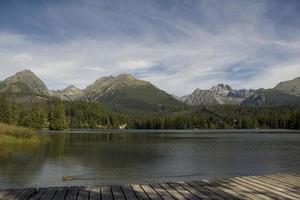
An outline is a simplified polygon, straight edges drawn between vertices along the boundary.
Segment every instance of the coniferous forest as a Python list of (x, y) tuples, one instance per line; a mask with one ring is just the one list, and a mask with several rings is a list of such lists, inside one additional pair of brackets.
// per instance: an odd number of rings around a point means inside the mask
[(63, 130), (64, 129), (117, 129), (121, 128), (140, 129), (228, 129), (232, 128), (241, 129), (253, 129), (257, 128), (268, 129), (300, 129), (300, 106), (270, 106), (266, 107), (223, 105), (203, 107), (196, 107), (188, 108), (179, 112), (168, 113), (157, 115), (132, 115), (114, 112), (109, 110), (101, 104), (97, 102), (76, 101), (68, 102), (64, 102), (56, 99), (43, 103), (28, 104), (24, 105), (0, 99), (0, 122), (8, 124), (38, 129)]

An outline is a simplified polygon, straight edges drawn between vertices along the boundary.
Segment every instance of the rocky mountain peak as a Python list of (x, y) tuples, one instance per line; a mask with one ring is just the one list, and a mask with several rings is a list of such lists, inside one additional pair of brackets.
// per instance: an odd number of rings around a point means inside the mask
[(190, 105), (208, 105), (227, 104), (239, 104), (247, 97), (253, 94), (255, 90), (249, 90), (243, 89), (239, 90), (235, 90), (228, 85), (224, 84), (219, 84), (217, 85), (212, 87), (208, 90), (202, 90), (198, 88), (194, 90), (192, 94), (181, 97), (180, 100)]
[(197, 94), (196, 93), (202, 92), (201, 91), (201, 89), (197, 88), (191, 93)]
[(85, 95), (89, 100), (98, 98), (101, 96), (109, 94), (116, 90), (121, 90), (124, 88), (129, 86), (134, 87), (142, 85), (146, 85), (148, 82), (137, 79), (133, 76), (129, 74), (121, 74), (115, 77), (113, 76), (103, 77), (98, 79), (92, 84), (88, 86), (85, 90)]
[(16, 73), (17, 74), (27, 74), (36, 75), (29, 69), (25, 69), (21, 71)]
[(129, 74), (121, 74), (119, 75), (114, 78), (114, 82), (120, 86), (133, 86), (144, 85), (149, 84), (149, 82), (142, 80), (140, 80), (134, 77), (133, 75)]
[(276, 85), (274, 89), (278, 91), (279, 91), (289, 94), (293, 95), (300, 96), (300, 77), (297, 77), (297, 78), (287, 81), (281, 82), (277, 85)]
[(137, 80), (133, 75), (129, 74), (121, 74), (117, 76), (116, 79), (125, 80)]
[(104, 76), (99, 78), (94, 82), (104, 82), (109, 80), (113, 80), (114, 78), (114, 76)]
[(80, 89), (73, 85), (71, 85), (62, 90), (50, 91), (49, 90), (50, 95), (58, 98), (62, 100), (66, 100), (67, 101), (80, 99), (83, 95), (84, 91)]
[(18, 72), (14, 75), (10, 77), (9, 77), (3, 81), (10, 82), (21, 80), (27, 80), (32, 78), (34, 79), (38, 79), (38, 78), (31, 70), (25, 69), (25, 70)]
[(64, 92), (73, 92), (82, 91), (80, 89), (73, 85), (71, 85), (62, 90)]
[(46, 86), (41, 79), (36, 76), (33, 72), (27, 69), (22, 71), (21, 71), (10, 77), (9, 77), (2, 82), (8, 86), (9, 86), (17, 84), (21, 84), (25, 85), (34, 93), (38, 95), (47, 96), (49, 95), (48, 90)]
[(224, 84), (219, 84), (215, 86), (213, 86), (210, 90), (210, 91), (218, 95), (222, 96), (226, 96), (232, 91), (234, 90), (228, 85)]

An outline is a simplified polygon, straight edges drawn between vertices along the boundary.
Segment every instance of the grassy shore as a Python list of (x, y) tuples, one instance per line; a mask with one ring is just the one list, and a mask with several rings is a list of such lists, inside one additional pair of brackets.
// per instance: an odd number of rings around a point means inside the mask
[(3, 143), (37, 143), (41, 142), (41, 138), (32, 130), (27, 128), (19, 127), (11, 125), (0, 123), (0, 144)]

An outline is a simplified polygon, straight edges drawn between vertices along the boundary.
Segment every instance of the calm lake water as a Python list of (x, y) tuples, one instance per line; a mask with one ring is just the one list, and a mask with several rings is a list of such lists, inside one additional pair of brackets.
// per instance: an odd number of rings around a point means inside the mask
[[(300, 134), (288, 133), (230, 133), (230, 130), (225, 133), (200, 133), (193, 131), (164, 132), (134, 131), (117, 131), (113, 132), (105, 131), (95, 131), (87, 132), (78, 131), (74, 132), (52, 133), (43, 133), (45, 137), (49, 137), (49, 143), (41, 145), (19, 146), (4, 145), (0, 146), (0, 188), (39, 186), (88, 185), (116, 184), (171, 181), (220, 178), (233, 176), (265, 174), (277, 172), (300, 171)], [(77, 176), (75, 180), (63, 182), (62, 176)]]

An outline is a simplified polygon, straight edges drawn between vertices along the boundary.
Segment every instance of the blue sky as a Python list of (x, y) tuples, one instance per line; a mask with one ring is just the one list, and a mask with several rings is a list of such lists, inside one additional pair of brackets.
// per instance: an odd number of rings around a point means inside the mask
[(130, 73), (141, 79), (147, 80), (170, 93), (180, 95), (190, 93), (196, 88), (206, 89), (218, 83), (226, 83), (235, 88), (269, 88), (275, 86), (279, 82), (300, 76), (300, 0), (226, 0), (222, 1), (214, 0), (84, 0), (0, 0), (0, 80), (4, 78), (26, 68), (31, 70), (44, 80), (49, 89), (59, 89), (73, 84), (83, 89), (99, 77), (124, 73)]

